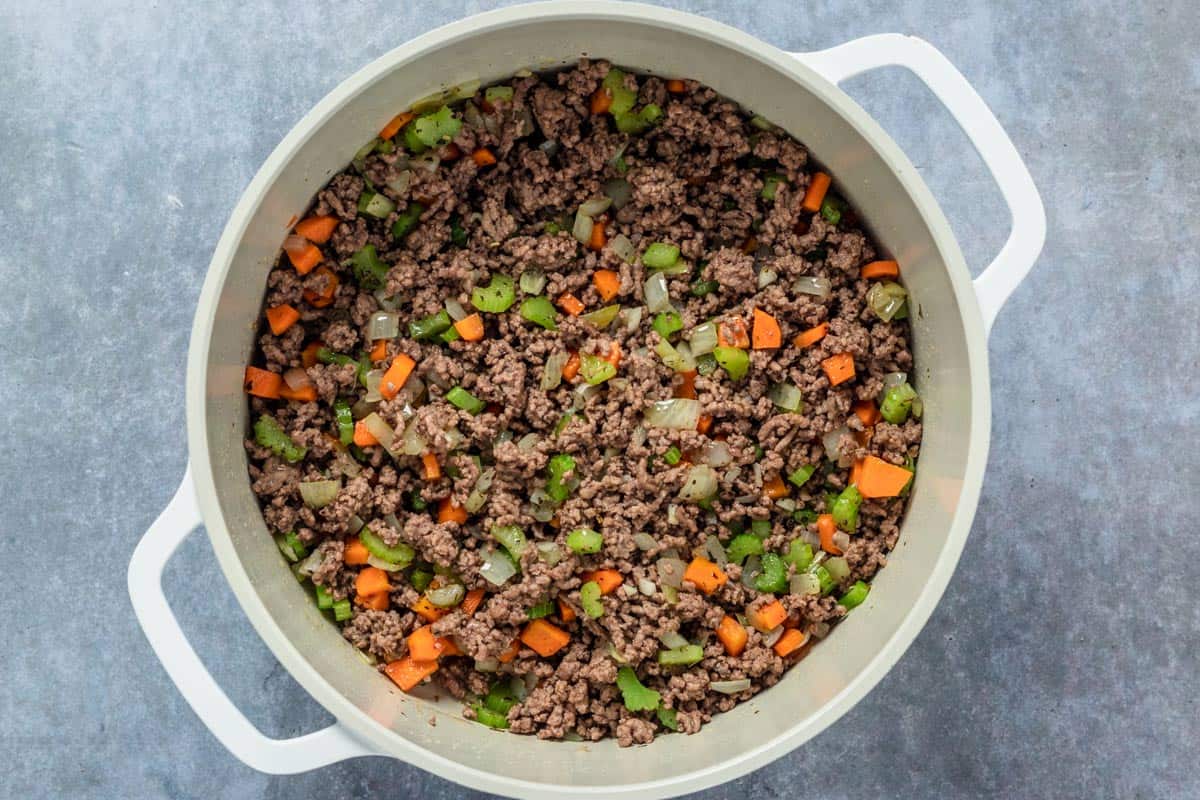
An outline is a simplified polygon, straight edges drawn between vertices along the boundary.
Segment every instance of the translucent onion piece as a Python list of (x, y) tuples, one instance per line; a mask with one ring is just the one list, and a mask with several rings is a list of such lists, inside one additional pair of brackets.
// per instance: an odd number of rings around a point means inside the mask
[(817, 622), (811, 627), (811, 632), (814, 637), (818, 639), (822, 639), (827, 636), (831, 628), (830, 624), (825, 622)]
[(557, 510), (556, 505), (549, 497), (545, 490), (539, 487), (531, 491), (530, 496), (530, 513), (538, 522), (547, 522), (555, 516)]
[(657, 560), (655, 565), (660, 585), (667, 587), (677, 588), (681, 587), (684, 573), (686, 569), (686, 565), (680, 558), (664, 557)]
[(718, 477), (716, 471), (708, 465), (695, 465), (690, 470), (683, 486), (679, 492), (679, 497), (685, 500), (700, 501), (709, 499), (716, 494), (718, 487)]
[(466, 125), (471, 128), (478, 130), (484, 127), (484, 123), (483, 116), (477, 106), (473, 102), (469, 101), (463, 106), (463, 118)]
[(674, 399), (654, 402), (645, 412), (645, 424), (650, 427), (684, 430), (694, 430), (699, 421), (701, 413), (701, 407), (698, 400), (689, 398), (674, 398)]
[(827, 458), (836, 461), (840, 461), (843, 457), (840, 450), (840, 443), (843, 437), (851, 435), (849, 428), (843, 425), (825, 434), (821, 440), (825, 449)]
[(450, 317), (455, 321), (460, 321), (468, 316), (467, 312), (459, 301), (453, 298), (447, 298), (444, 302), (445, 309)]
[(611, 167), (615, 167), (619, 162), (623, 155), (628, 145), (628, 141), (621, 144), (607, 161), (606, 164)]
[(604, 193), (611, 201), (612, 207), (619, 210), (625, 206), (630, 200), (632, 196), (632, 187), (624, 178), (618, 178), (607, 181), (602, 188)]
[(563, 368), (569, 359), (569, 354), (563, 351), (553, 353), (547, 357), (539, 385), (543, 391), (557, 388), (561, 382)]
[(659, 640), (667, 649), (674, 649), (687, 646), (691, 643), (684, 637), (676, 631), (665, 631), (657, 635)]
[(403, 569), (403, 565), (386, 561), (373, 555), (369, 555), (367, 561), (368, 565), (378, 568), (387, 572), (397, 572)]
[(828, 278), (809, 276), (798, 277), (793, 285), (794, 290), (801, 293), (817, 296), (820, 299), (825, 300), (830, 296), (832, 288), (831, 282)]
[(313, 382), (304, 369), (299, 367), (291, 367), (283, 373), (283, 380), (291, 390), (296, 391), (311, 386)]
[(523, 271), (519, 279), (519, 286), (522, 292), (529, 295), (537, 295), (541, 293), (546, 283), (546, 277), (542, 271), (534, 266)]
[(540, 436), (535, 433), (530, 433), (521, 437), (517, 442), (518, 449), (525, 452), (531, 451), (536, 448), (537, 445), (540, 440)]
[(646, 280), (643, 288), (648, 310), (653, 314), (671, 309), (670, 299), (666, 283), (666, 276), (660, 272), (656, 272)]
[(439, 608), (452, 608), (461, 603), (465, 595), (465, 589), (461, 583), (452, 582), (442, 586), (428, 589), (425, 594), (431, 604)]
[(907, 382), (907, 374), (904, 372), (893, 372), (885, 375), (883, 379), (883, 385), (885, 389), (892, 386), (901, 385)]
[(304, 503), (310, 508), (319, 509), (334, 501), (341, 487), (341, 480), (318, 480), (299, 483), (299, 490)]
[(591, 198), (580, 205), (579, 213), (592, 218), (604, 212), (612, 205), (613, 201), (610, 197)]
[(551, 157), (557, 154), (560, 148), (560, 145), (558, 141), (553, 139), (548, 139), (538, 146), (537, 148)]
[(475, 484), (464, 503), (464, 509), (471, 514), (477, 513), (484, 505), (494, 479), (495, 468), (489, 467), (482, 470), (476, 480)]
[(414, 158), (410, 162), (410, 166), (428, 173), (434, 173), (440, 164), (440, 159), (432, 150)]
[(591, 217), (584, 214), (581, 210), (576, 214), (572, 230), (572, 234), (576, 240), (583, 244), (587, 245), (590, 241), (594, 223)]
[(728, 558), (726, 552), (719, 539), (715, 534), (711, 534), (706, 538), (705, 545), (705, 551), (708, 557), (719, 566), (725, 566), (728, 562)]
[(385, 450), (391, 450), (395, 437), (395, 433), (391, 427), (376, 413), (372, 412), (363, 419), (363, 423), (370, 434), (376, 438)]
[(631, 433), (630, 442), (633, 447), (639, 447), (646, 443), (648, 433), (644, 426), (638, 424)]
[(706, 322), (692, 329), (688, 337), (693, 357), (711, 353), (718, 344), (718, 332), (716, 324), (712, 322)]
[(782, 510), (790, 513), (796, 509), (797, 505), (795, 500), (791, 498), (781, 498), (776, 502), (776, 506)]
[(402, 439), (401, 452), (406, 455), (416, 456), (425, 453), (428, 449), (428, 444), (422, 436), (417, 431), (417, 424), (414, 419), (407, 426)]
[(765, 646), (772, 647), (779, 641), (785, 629), (782, 625), (780, 625), (763, 635), (763, 642)]
[(637, 581), (638, 590), (645, 596), (650, 597), (656, 593), (657, 588), (653, 582), (647, 578), (639, 578)]
[(645, 532), (640, 532), (633, 535), (633, 541), (638, 548), (643, 551), (648, 551), (654, 549), (658, 544), (657, 540), (650, 534)]
[(814, 574), (805, 572), (793, 575), (789, 580), (789, 593), (796, 595), (820, 595), (820, 579)]
[(618, 234), (609, 241), (609, 245), (615, 254), (620, 258), (627, 263), (632, 263), (636, 256), (636, 248), (628, 237), (623, 234)]
[(373, 295), (382, 309), (389, 311), (396, 311), (399, 306), (395, 298), (389, 295), (385, 289), (382, 288), (375, 291)]
[(674, 504), (669, 504), (668, 507), (667, 519), (669, 524), (678, 524), (677, 506)]
[(689, 372), (695, 370), (697, 365), (695, 361), (691, 356), (690, 350), (683, 352), (670, 344), (665, 338), (658, 336), (654, 349), (666, 366), (677, 372)]
[(639, 306), (635, 307), (622, 309), (619, 317), (625, 330), (629, 332), (636, 331), (640, 325), (643, 315), (643, 308)]
[(488, 549), (482, 555), (482, 565), (479, 571), (480, 575), (494, 585), (498, 586), (503, 584), (516, 573), (516, 566), (505, 552)]
[(759, 271), (757, 282), (757, 286), (761, 289), (766, 287), (773, 283), (777, 280), (778, 276), (776, 272), (768, 268), (764, 268)]
[(843, 531), (837, 531), (833, 537), (833, 542), (836, 547), (841, 550), (844, 551), (848, 549), (851, 543), (850, 535)]
[(761, 558), (757, 555), (751, 555), (746, 561), (742, 571), (741, 581), (744, 586), (753, 590), (756, 578), (762, 574)]
[(402, 171), (392, 180), (387, 183), (387, 187), (397, 194), (402, 195), (406, 194), (411, 184), (413, 172), (407, 169)]
[(561, 561), (563, 555), (560, 547), (555, 542), (540, 542), (535, 545), (540, 557), (540, 558), (552, 567)]
[(366, 524), (364, 520), (356, 514), (353, 514), (347, 524), (347, 533), (351, 535), (356, 535)]
[(601, 330), (607, 329), (617, 317), (620, 311), (620, 305), (612, 304), (587, 313), (580, 316), (580, 319), (588, 323)]
[(368, 372), (364, 375), (364, 380), (366, 384), (366, 392), (363, 399), (371, 403), (376, 403), (382, 401), (382, 397), (379, 388), (385, 371), (376, 369)]
[(914, 418), (919, 419), (923, 416), (923, 402), (922, 398), (918, 396), (912, 400), (911, 409), (911, 413)]
[(736, 694), (751, 688), (751, 681), (748, 677), (743, 679), (711, 682), (709, 688), (713, 691), (725, 694)]
[(595, 385), (582, 383), (573, 390), (573, 397), (572, 410), (577, 411), (586, 408), (588, 400), (600, 393), (601, 389), (601, 385)]
[(447, 443), (447, 448), (453, 450), (457, 449), (466, 439), (465, 435), (460, 432), (456, 427), (451, 427), (445, 431), (445, 436)]
[(700, 461), (713, 467), (721, 467), (729, 465), (732, 461), (732, 455), (726, 442), (720, 441), (713, 441), (705, 446), (699, 457)]
[(638, 590), (637, 587), (631, 584), (623, 584), (621, 588), (622, 592), (628, 597), (632, 597), (638, 594)]
[(801, 391), (791, 383), (784, 382), (775, 384), (769, 389), (767, 396), (774, 404), (785, 411), (797, 413), (803, 409), (803, 401)]
[(323, 550), (319, 548), (314, 550), (303, 560), (296, 566), (296, 571), (301, 574), (306, 575), (311, 575), (315, 570), (319, 568), (324, 559), (325, 554)]
[(499, 667), (499, 661), (494, 656), (475, 660), (474, 665), (474, 669), (480, 672), (491, 673), (498, 671)]

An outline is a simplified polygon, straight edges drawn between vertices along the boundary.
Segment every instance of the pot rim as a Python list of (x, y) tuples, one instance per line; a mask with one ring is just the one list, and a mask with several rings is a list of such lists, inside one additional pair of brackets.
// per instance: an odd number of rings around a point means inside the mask
[[(738, 29), (692, 14), (646, 5), (605, 0), (552, 0), (509, 7), (465, 18), (423, 34), (383, 54), (336, 86), (296, 123), (260, 167), (235, 206), (214, 251), (198, 301), (189, 347), (187, 371), (187, 432), (197, 498), (212, 547), (235, 596), (260, 637), (284, 667), (311, 696), (358, 737), (381, 754), (393, 756), (462, 785), (508, 795), (530, 796), (661, 797), (699, 790), (743, 775), (793, 750), (835, 722), (874, 687), (911, 645), (941, 598), (964, 547), (980, 495), (990, 440), (990, 392), (985, 330), (981, 310), (963, 256), (943, 212), (911, 162), (881, 126), (839, 88), (793, 56)], [(808, 719), (752, 749), (729, 755), (704, 769), (638, 784), (581, 787), (505, 777), (470, 767), (408, 741), (367, 715), (327, 682), (273, 621), (240, 561), (221, 512), (208, 448), (205, 412), (208, 357), (218, 298), (229, 276), (235, 251), (264, 195), (306, 140), (356, 95), (397, 68), (446, 45), (533, 21), (573, 19), (618, 20), (686, 32), (735, 50), (804, 86), (852, 125), (896, 175), (929, 228), (947, 270), (964, 329), (971, 394), (971, 433), (958, 504), (945, 545), (922, 592), (892, 635), (849, 684)]]

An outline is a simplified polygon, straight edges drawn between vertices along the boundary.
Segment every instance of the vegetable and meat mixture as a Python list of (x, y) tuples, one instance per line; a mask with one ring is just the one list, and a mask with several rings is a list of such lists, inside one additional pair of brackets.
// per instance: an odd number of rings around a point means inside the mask
[(484, 725), (542, 737), (646, 743), (663, 731), (695, 732), (713, 716), (777, 682), (835, 622), (862, 604), (897, 538), (921, 438), (921, 401), (909, 381), (908, 300), (897, 262), (881, 256), (828, 176), (811, 165), (805, 148), (781, 130), (694, 81), (635, 75), (598, 60), (554, 74), (518, 74), (509, 84), (450, 92), (396, 116), (317, 196), (310, 214), (296, 224), (268, 281), (259, 350), (245, 377), (251, 412), (250, 477), (278, 546), (349, 640), (405, 692), (429, 679), (464, 703), (464, 714)]

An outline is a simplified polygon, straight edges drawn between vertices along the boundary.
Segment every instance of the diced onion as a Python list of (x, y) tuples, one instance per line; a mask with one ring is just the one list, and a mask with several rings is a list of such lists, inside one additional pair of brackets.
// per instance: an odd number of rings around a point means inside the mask
[(707, 322), (693, 328), (688, 336), (693, 356), (699, 356), (712, 352), (718, 344), (718, 333), (716, 324), (712, 322)]
[(535, 545), (540, 557), (540, 558), (552, 567), (561, 561), (563, 553), (557, 544), (553, 542), (539, 542)]
[(489, 467), (482, 470), (476, 480), (475, 484), (464, 503), (464, 509), (471, 514), (477, 513), (486, 502), (488, 493), (494, 480), (495, 468)]
[(469, 315), (462, 305), (457, 299), (451, 298), (447, 298), (444, 303), (445, 308), (449, 316), (455, 321), (461, 321)]
[(645, 444), (647, 439), (648, 433), (644, 426), (639, 423), (633, 430), (630, 437), (630, 444), (635, 447), (639, 447)]
[(456, 427), (451, 427), (445, 431), (445, 435), (448, 449), (453, 450), (457, 449), (466, 439), (465, 435), (460, 432)]
[(885, 375), (883, 379), (883, 386), (887, 388), (892, 386), (901, 385), (907, 382), (907, 374), (904, 372), (893, 372)]
[(347, 533), (350, 535), (356, 535), (366, 524), (364, 520), (356, 514), (353, 514), (347, 524)]
[(582, 208), (576, 214), (572, 230), (572, 234), (576, 240), (583, 244), (587, 245), (590, 241), (594, 224), (593, 219), (583, 213)]
[(653, 348), (666, 366), (677, 372), (689, 372), (695, 370), (697, 366), (696, 362), (691, 356), (690, 349), (683, 351), (673, 346), (664, 338), (659, 336)]
[(677, 506), (674, 504), (669, 504), (668, 506), (667, 519), (668, 523), (673, 525), (678, 524)]
[(645, 412), (645, 424), (650, 427), (684, 430), (694, 430), (699, 421), (701, 408), (698, 400), (689, 398), (674, 398), (674, 399), (654, 402)]
[(755, 581), (758, 576), (762, 574), (761, 558), (757, 555), (751, 555), (743, 566), (741, 580), (742, 584), (748, 588), (754, 588)]
[(765, 646), (772, 647), (779, 641), (784, 631), (783, 625), (780, 625), (763, 635), (763, 642)]
[(601, 389), (601, 385), (593, 385), (585, 382), (575, 387), (572, 393), (573, 397), (572, 402), (572, 410), (577, 411), (584, 409), (590, 399), (600, 393)]
[(289, 389), (296, 391), (311, 386), (313, 382), (304, 369), (299, 367), (291, 367), (283, 373), (283, 379)]
[(299, 483), (299, 490), (304, 503), (310, 508), (319, 509), (334, 501), (341, 487), (341, 480), (318, 480)]
[(789, 592), (794, 595), (820, 595), (820, 579), (814, 574), (806, 572), (793, 575), (789, 580)]
[(545, 362), (539, 386), (543, 391), (557, 388), (561, 382), (563, 368), (569, 359), (569, 355), (564, 351), (558, 351), (548, 356)]
[(364, 426), (368, 432), (378, 440), (385, 450), (391, 450), (395, 437), (395, 432), (377, 413), (373, 412), (362, 419)]
[(539, 487), (531, 491), (530, 496), (530, 513), (538, 522), (547, 522), (555, 516), (557, 510), (556, 505), (549, 497), (543, 488)]
[(482, 564), (479, 571), (480, 575), (494, 585), (498, 586), (503, 584), (517, 572), (516, 567), (507, 554), (501, 551), (488, 549), (482, 555)]
[(706, 538), (705, 545), (705, 551), (713, 562), (723, 567), (728, 563), (728, 558), (725, 549), (718, 538), (715, 534), (711, 534)]
[(657, 635), (659, 640), (667, 649), (674, 649), (687, 646), (691, 643), (688, 640), (676, 631), (665, 631)]
[(787, 412), (798, 413), (803, 409), (803, 401), (801, 391), (791, 383), (785, 382), (772, 385), (766, 396), (777, 406)]
[(429, 151), (410, 160), (410, 166), (417, 169), (430, 173), (435, 172), (440, 164), (440, 160), (434, 151)]
[(628, 142), (623, 142), (614, 152), (606, 162), (607, 165), (614, 168), (619, 162), (623, 155), (628, 145)]
[(642, 551), (648, 551), (654, 549), (658, 544), (657, 540), (650, 534), (643, 532), (639, 532), (633, 535), (633, 543)]
[(522, 292), (531, 295), (537, 295), (541, 293), (546, 283), (546, 278), (542, 270), (535, 267), (531, 267), (522, 272), (519, 278), (519, 286)]
[(410, 187), (413, 175), (412, 171), (407, 169), (402, 171), (392, 180), (385, 185), (398, 195), (404, 195)]
[(667, 587), (677, 588), (681, 587), (684, 573), (686, 569), (685, 563), (680, 558), (664, 557), (657, 560), (655, 565), (660, 585)]
[(451, 582), (446, 585), (428, 588), (425, 594), (431, 604), (439, 608), (451, 608), (461, 603), (465, 594), (465, 588), (461, 583)]
[(836, 461), (840, 464), (844, 457), (841, 453), (840, 448), (840, 443), (843, 437), (851, 435), (849, 428), (845, 424), (823, 435), (822, 442), (826, 453), (826, 457), (830, 459)]
[(818, 639), (822, 639), (827, 636), (831, 628), (830, 624), (826, 622), (818, 622), (813, 624), (811, 630), (811, 634)]
[(679, 497), (685, 500), (700, 501), (709, 499), (716, 494), (718, 487), (718, 476), (714, 469), (707, 465), (695, 465), (690, 470), (686, 480), (679, 493)]
[(632, 597), (638, 594), (638, 588), (631, 584), (623, 584), (621, 589), (627, 598)]
[(613, 208), (619, 210), (625, 206), (630, 200), (632, 196), (632, 187), (624, 178), (616, 178), (606, 182), (603, 187), (603, 192), (610, 200)]
[(399, 306), (397, 300), (387, 293), (387, 289), (381, 288), (372, 293), (382, 309), (389, 311), (396, 311)]
[(532, 432), (521, 437), (517, 442), (518, 449), (525, 452), (532, 451), (537, 445), (540, 439), (539, 435)]
[(310, 575), (319, 568), (324, 559), (325, 554), (323, 550), (319, 548), (313, 550), (308, 556), (296, 565), (296, 571), (303, 575)]
[(913, 398), (911, 406), (911, 413), (914, 418), (919, 419), (923, 416), (923, 400), (920, 396)]
[(796, 509), (797, 505), (795, 500), (789, 497), (779, 499), (776, 503), (776, 506), (782, 510), (789, 513), (792, 512)]
[(832, 289), (831, 281), (827, 278), (811, 276), (802, 276), (797, 278), (793, 286), (794, 290), (801, 293), (817, 296), (820, 299), (826, 299), (830, 296)]
[(475, 660), (474, 665), (474, 669), (480, 672), (491, 673), (498, 671), (499, 667), (499, 661), (494, 656)]
[(376, 369), (367, 372), (364, 376), (364, 380), (366, 384), (366, 392), (362, 398), (368, 402), (376, 403), (382, 400), (382, 396), (379, 390), (384, 372), (383, 370)]
[(369, 565), (388, 572), (397, 572), (404, 568), (401, 564), (389, 562), (373, 555), (369, 555), (367, 561)]
[(414, 419), (407, 426), (402, 439), (401, 452), (406, 455), (421, 455), (428, 450), (428, 444), (417, 430), (418, 425)]
[(751, 688), (751, 681), (748, 677), (743, 679), (711, 682), (708, 687), (713, 691), (725, 694), (736, 694)]
[(775, 271), (768, 268), (764, 268), (759, 271), (757, 281), (757, 285), (759, 289), (765, 288), (776, 281), (778, 277), (777, 273)]
[(671, 309), (670, 299), (666, 283), (666, 276), (661, 272), (656, 272), (645, 281), (644, 288), (644, 295), (648, 310), (653, 314)]
[(643, 314), (643, 308), (640, 306), (629, 308), (625, 308), (620, 312), (619, 317), (625, 330), (629, 332), (635, 331), (640, 326)]
[(589, 217), (594, 217), (606, 211), (614, 201), (609, 197), (591, 198), (580, 205), (579, 212)]
[(547, 139), (538, 146), (538, 149), (545, 153), (548, 156), (552, 157), (557, 154), (560, 148), (560, 145), (558, 141), (553, 139)]
[(721, 467), (729, 465), (732, 461), (732, 455), (727, 443), (723, 441), (711, 441), (704, 448), (699, 457), (700, 461), (713, 467)]
[(644, 595), (649, 597), (654, 595), (657, 590), (657, 588), (653, 582), (647, 578), (639, 578), (637, 581), (638, 590)]
[(620, 258), (627, 263), (632, 263), (636, 256), (636, 248), (628, 237), (623, 234), (618, 234), (609, 241), (609, 245), (615, 254)]

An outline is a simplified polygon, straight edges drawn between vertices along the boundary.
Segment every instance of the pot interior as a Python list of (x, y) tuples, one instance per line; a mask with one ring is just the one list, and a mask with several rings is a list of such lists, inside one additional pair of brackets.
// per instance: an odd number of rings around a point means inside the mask
[[(455, 779), (485, 783), (456, 772), (449, 764), (508, 780), (582, 787), (611, 787), (672, 779), (740, 759), (744, 770), (803, 740), (834, 720), (897, 659), (941, 593), (966, 534), (978, 489), (966, 482), (970, 444), (987, 431), (984, 363), (972, 363), (964, 319), (969, 277), (943, 219), (911, 172), (911, 166), (863, 115), (850, 122), (857, 108), (834, 88), (752, 38), (692, 17), (642, 8), (626, 12), (497, 13), (434, 33), (383, 58), (330, 95), (283, 143), (259, 176), (269, 184), (246, 216), (231, 223), (231, 261), (214, 260), (215, 305), (202, 305), (193, 347), (191, 406), (193, 456), (206, 448), (210, 459), (194, 458), (199, 482), (212, 485), (221, 513), (205, 508), (209, 532), (228, 576), (258, 628), (287, 668), (330, 710), (348, 720), (356, 708), (382, 726), (370, 737), (388, 751)], [(586, 55), (657, 75), (693, 77), (787, 129), (833, 172), (838, 189), (858, 208), (883, 247), (899, 260), (912, 298), (917, 385), (925, 401), (924, 448), (900, 542), (867, 601), (772, 689), (716, 718), (696, 736), (662, 736), (651, 746), (619, 750), (614, 743), (554, 742), (497, 733), (461, 718), (459, 703), (426, 690), (409, 697), (363, 662), (296, 581), (269, 536), (247, 478), (243, 446), (248, 417), (240, 377), (253, 349), (255, 324), (269, 269), (292, 220), (302, 215), (315, 192), (400, 109), (440, 88), (472, 79), (495, 82), (521, 69), (558, 68)], [(906, 635), (897, 632), (920, 605), (926, 608)], [(406, 741), (435, 755), (422, 763)]]

